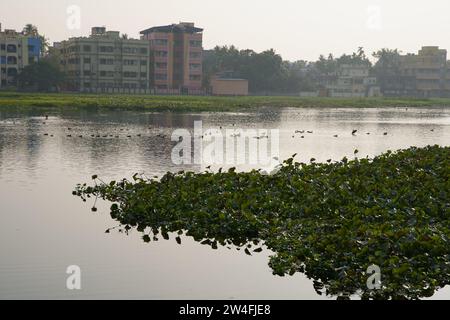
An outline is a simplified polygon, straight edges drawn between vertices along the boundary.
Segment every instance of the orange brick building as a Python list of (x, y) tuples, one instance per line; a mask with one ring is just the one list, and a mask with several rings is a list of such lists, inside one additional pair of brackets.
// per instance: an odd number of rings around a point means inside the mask
[(194, 23), (183, 23), (162, 26), (152, 27), (141, 32), (141, 39), (150, 41), (150, 48), (151, 56), (150, 67), (153, 78), (151, 81), (156, 91), (162, 93), (179, 93), (194, 94), (202, 91), (202, 57), (203, 49), (202, 45), (203, 29), (195, 27)]

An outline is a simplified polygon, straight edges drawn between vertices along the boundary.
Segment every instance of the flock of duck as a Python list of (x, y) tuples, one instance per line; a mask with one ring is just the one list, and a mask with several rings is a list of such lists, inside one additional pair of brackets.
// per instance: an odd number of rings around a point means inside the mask
[[(86, 136), (86, 137), (97, 138), (120, 138), (120, 135), (116, 134), (92, 134)], [(305, 138), (305, 133), (309, 134), (313, 134), (315, 132), (308, 130), (309, 131), (301, 130), (296, 130), (292, 136), (294, 139), (298, 134), (302, 134), (299, 138)], [(84, 135), (78, 134), (79, 135), (72, 134), (72, 128), (68, 126), (67, 130), (69, 133), (66, 134), (66, 137), (76, 137), (81, 138), (85, 137)], [(269, 135), (266, 133), (262, 135), (253, 137), (256, 139), (260, 139), (269, 138)], [(241, 137), (241, 133), (237, 132), (230, 135), (230, 137)], [(203, 139), (205, 139), (207, 135), (212, 136), (214, 133), (210, 132), (200, 137)], [(157, 137), (162, 138), (166, 138), (167, 136), (163, 134), (158, 134)], [(351, 134), (356, 137), (358, 130), (353, 130)], [(45, 133), (42, 135), (47, 136), (54, 137), (54, 134)], [(128, 129), (123, 129), (123, 128), (119, 130), (122, 132), (130, 130)], [(127, 134), (126, 137), (131, 138), (134, 136), (130, 134)], [(142, 137), (141, 133), (134, 135), (137, 137)], [(384, 132), (383, 135), (387, 136), (389, 132)], [(340, 136), (336, 134), (336, 135), (332, 136), (336, 138)], [(367, 131), (366, 135), (370, 135), (371, 133)], [(434, 131), (433, 129), (430, 131)]]
[[(313, 131), (297, 130), (296, 130), (292, 136), (292, 138), (295, 138), (297, 134), (304, 134), (305, 132), (309, 134), (313, 134)], [(351, 134), (353, 135), (351, 136), (356, 136), (358, 132), (358, 130), (354, 129)], [(334, 137), (337, 138), (340, 136), (336, 134), (332, 136)], [(388, 132), (384, 132), (383, 135), (387, 136), (388, 134)], [(372, 133), (368, 132), (367, 131), (366, 135), (370, 135)], [(300, 138), (305, 138), (305, 136), (303, 135), (301, 135)]]
[[(305, 139), (305, 134), (311, 134), (315, 133), (311, 130), (295, 130), (291, 138), (297, 137), (300, 133), (300, 138)], [(90, 137), (93, 138), (120, 138), (120, 135), (116, 134), (102, 134), (104, 135), (96, 134), (91, 134)], [(76, 135), (71, 134), (72, 128), (68, 127), (66, 131), (70, 132), (66, 134), (66, 137), (74, 137), (83, 138), (84, 136), (80, 134)], [(256, 139), (260, 139), (269, 138), (269, 135), (266, 133), (262, 135), (253, 137)], [(230, 137), (241, 137), (241, 132), (233, 132)], [(211, 136), (214, 134), (211, 132), (203, 135), (200, 138), (205, 139), (207, 135)], [(359, 130), (355, 129), (351, 133), (352, 136), (356, 136)], [(157, 137), (162, 138), (166, 138), (167, 136), (163, 134), (158, 134)], [(44, 136), (54, 137), (54, 134), (44, 133)], [(127, 138), (131, 138), (134, 136), (128, 133), (126, 136)], [(122, 132), (130, 130), (121, 128), (120, 131)], [(383, 135), (386, 136), (390, 133), (384, 131)], [(332, 136), (338, 139), (339, 135), (336, 134)], [(141, 133), (135, 135), (137, 137), (142, 137)], [(370, 132), (366, 132), (366, 135), (370, 135)], [(48, 116), (45, 116), (45, 119), (48, 120)], [(220, 125), (220, 130), (224, 129)], [(434, 132), (434, 128), (429, 131)], [(44, 121), (43, 124), (47, 124)], [(235, 126), (235, 124), (232, 125)]]

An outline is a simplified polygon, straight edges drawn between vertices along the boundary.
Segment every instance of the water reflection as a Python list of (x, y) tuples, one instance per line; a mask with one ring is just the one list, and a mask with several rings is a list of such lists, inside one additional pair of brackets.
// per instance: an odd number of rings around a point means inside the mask
[[(432, 144), (448, 145), (450, 133), (450, 108), (379, 109), (269, 109), (256, 113), (211, 113), (189, 114), (129, 112), (89, 110), (53, 112), (46, 121), (44, 114), (36, 110), (24, 113), (0, 111), (0, 257), (0, 298), (207, 298), (316, 299), (317, 296), (308, 279), (298, 275), (291, 279), (274, 278), (267, 266), (268, 252), (249, 258), (242, 254), (225, 250), (212, 251), (184, 238), (182, 248), (175, 243), (162, 242), (150, 248), (142, 243), (139, 234), (133, 234), (125, 240), (119, 235), (101, 233), (112, 226), (108, 214), (85, 214), (89, 209), (71, 196), (72, 186), (81, 181), (87, 181), (93, 173), (110, 180), (128, 177), (138, 171), (150, 176), (183, 170), (201, 171), (204, 167), (192, 165), (174, 165), (171, 161), (171, 132), (177, 128), (192, 129), (194, 120), (203, 120), (204, 128), (249, 128), (280, 129), (280, 158), (287, 158), (297, 152), (299, 161), (308, 161), (313, 157), (320, 161), (352, 156), (355, 149), (359, 149), (361, 157), (377, 155), (387, 150)], [(69, 292), (64, 288), (66, 266), (79, 263), (87, 278), (82, 292)], [(292, 138), (294, 130), (313, 130), (313, 134)], [(108, 213), (108, 204), (99, 204), (99, 213)], [(446, 287), (440, 295), (449, 298), (450, 294)], [(252, 166), (242, 165), (237, 170), (249, 170)], [(358, 135), (351, 136), (352, 129), (358, 129)]]

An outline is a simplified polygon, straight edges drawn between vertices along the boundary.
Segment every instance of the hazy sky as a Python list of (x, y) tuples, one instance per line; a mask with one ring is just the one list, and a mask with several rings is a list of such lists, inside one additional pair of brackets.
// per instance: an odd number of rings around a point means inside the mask
[[(313, 1), (291, 0), (135, 0), (28, 0), (12, 1), (0, 0), (0, 18), (3, 28), (21, 29), (24, 24), (33, 23), (52, 41), (60, 41), (71, 36), (88, 35), (92, 26), (105, 26), (111, 30), (118, 30), (132, 37), (138, 37), (140, 31), (151, 26), (169, 24), (181, 21), (193, 21), (198, 26), (204, 28), (204, 47), (208, 49), (218, 45), (233, 44), (242, 49), (249, 48), (259, 51), (266, 49), (273, 48), (287, 60), (314, 60), (321, 54), (332, 52), (337, 55), (354, 52), (361, 45), (370, 53), (381, 47), (398, 48), (404, 52), (415, 52), (423, 45), (437, 45), (450, 50), (450, 0), (444, 0), (320, 0)], [(80, 7), (80, 28), (77, 28), (76, 10), (69, 15), (66, 10), (74, 5)]]

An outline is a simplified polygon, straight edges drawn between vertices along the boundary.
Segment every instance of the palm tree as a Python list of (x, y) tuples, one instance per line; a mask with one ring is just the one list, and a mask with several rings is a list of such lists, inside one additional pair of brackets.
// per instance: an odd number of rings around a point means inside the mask
[(49, 39), (44, 36), (46, 35), (38, 35), (39, 39), (41, 43), (41, 56), (44, 56), (48, 51), (50, 45), (49, 40)]
[(41, 55), (44, 56), (47, 52), (50, 45), (49, 43), (49, 39), (44, 36), (46, 35), (40, 35), (37, 26), (36, 26), (32, 24), (26, 24), (24, 28), (23, 29), (23, 34), (27, 36), (38, 37), (41, 43)]
[(23, 30), (24, 35), (33, 36), (37, 36), (38, 34), (38, 29), (35, 25), (31, 24), (26, 24)]
[(124, 40), (128, 40), (128, 34), (122, 34), (122, 39)]

